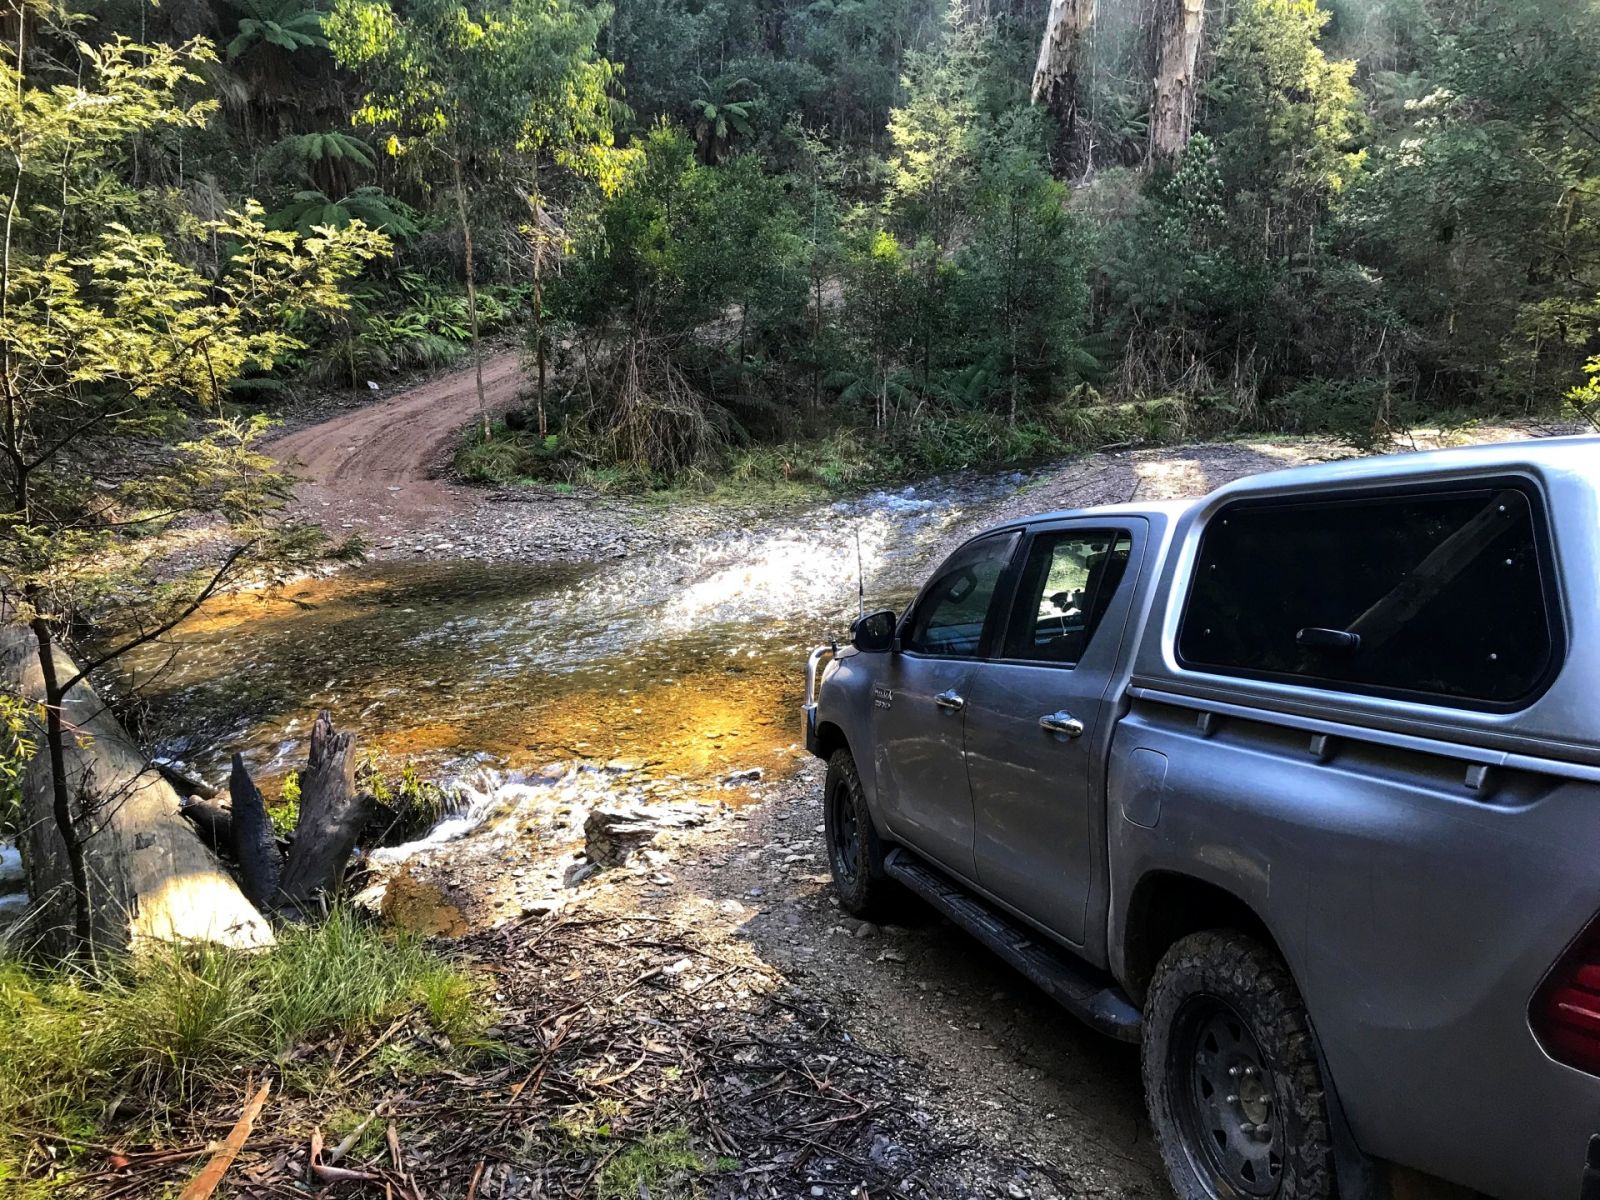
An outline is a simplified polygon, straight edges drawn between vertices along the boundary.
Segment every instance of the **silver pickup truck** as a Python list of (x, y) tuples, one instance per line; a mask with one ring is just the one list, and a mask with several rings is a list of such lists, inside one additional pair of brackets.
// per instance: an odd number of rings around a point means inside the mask
[(1382, 1196), (1429, 1179), (1512, 1200), (1600, 1196), (1600, 585), (1600, 438), (1569, 438), (1342, 462), (1243, 479), (1193, 503), (1120, 505), (1014, 521), (968, 541), (937, 569), (905, 614), (871, 613), (854, 624), (851, 648), (823, 647), (809, 661), (805, 711), (807, 748), (828, 762), (824, 829), (837, 896), (845, 909), (864, 915), (898, 887), (924, 898), (1100, 1031), (1139, 1044), (1150, 1115), (1176, 1194), (1189, 1198)]

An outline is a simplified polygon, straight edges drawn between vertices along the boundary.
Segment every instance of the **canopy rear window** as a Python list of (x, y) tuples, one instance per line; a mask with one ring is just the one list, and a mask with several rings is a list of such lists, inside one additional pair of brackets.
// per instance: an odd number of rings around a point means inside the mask
[(1355, 498), (1236, 503), (1219, 510), (1205, 529), (1179, 635), (1177, 655), (1185, 668), (1304, 683), (1339, 690), (1405, 696), (1474, 707), (1506, 707), (1529, 701), (1547, 682), (1557, 658), (1559, 630), (1538, 497), (1524, 481), (1512, 480), (1465, 488), (1414, 490)]

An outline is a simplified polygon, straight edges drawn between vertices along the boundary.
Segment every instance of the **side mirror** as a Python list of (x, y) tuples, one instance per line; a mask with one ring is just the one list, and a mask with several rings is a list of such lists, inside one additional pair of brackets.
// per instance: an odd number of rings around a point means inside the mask
[(890, 651), (894, 647), (897, 618), (893, 610), (884, 610), (860, 616), (851, 626), (851, 644), (858, 652), (879, 653)]

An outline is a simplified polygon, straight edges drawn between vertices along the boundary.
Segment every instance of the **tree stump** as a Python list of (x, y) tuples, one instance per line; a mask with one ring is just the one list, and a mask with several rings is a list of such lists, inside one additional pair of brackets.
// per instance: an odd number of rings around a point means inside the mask
[(371, 817), (374, 800), (370, 793), (355, 790), (355, 751), (353, 735), (336, 731), (330, 712), (321, 711), (312, 729), (309, 765), (300, 778), (300, 811), (293, 842), (282, 872), (277, 907), (287, 915), (308, 915), (318, 909), (325, 897), (336, 893), (360, 832)]
[(229, 785), (232, 804), (231, 837), (233, 854), (239, 865), (241, 884), (246, 896), (254, 903), (265, 909), (276, 902), (280, 887), (282, 861), (263, 797), (246, 770), (242, 755), (234, 753)]

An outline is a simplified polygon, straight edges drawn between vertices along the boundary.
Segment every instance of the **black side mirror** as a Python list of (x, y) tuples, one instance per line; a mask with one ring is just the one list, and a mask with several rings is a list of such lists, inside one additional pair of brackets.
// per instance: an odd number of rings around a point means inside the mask
[(872, 653), (886, 652), (892, 649), (895, 641), (896, 615), (892, 610), (884, 610), (860, 616), (851, 626), (851, 644), (858, 651)]

